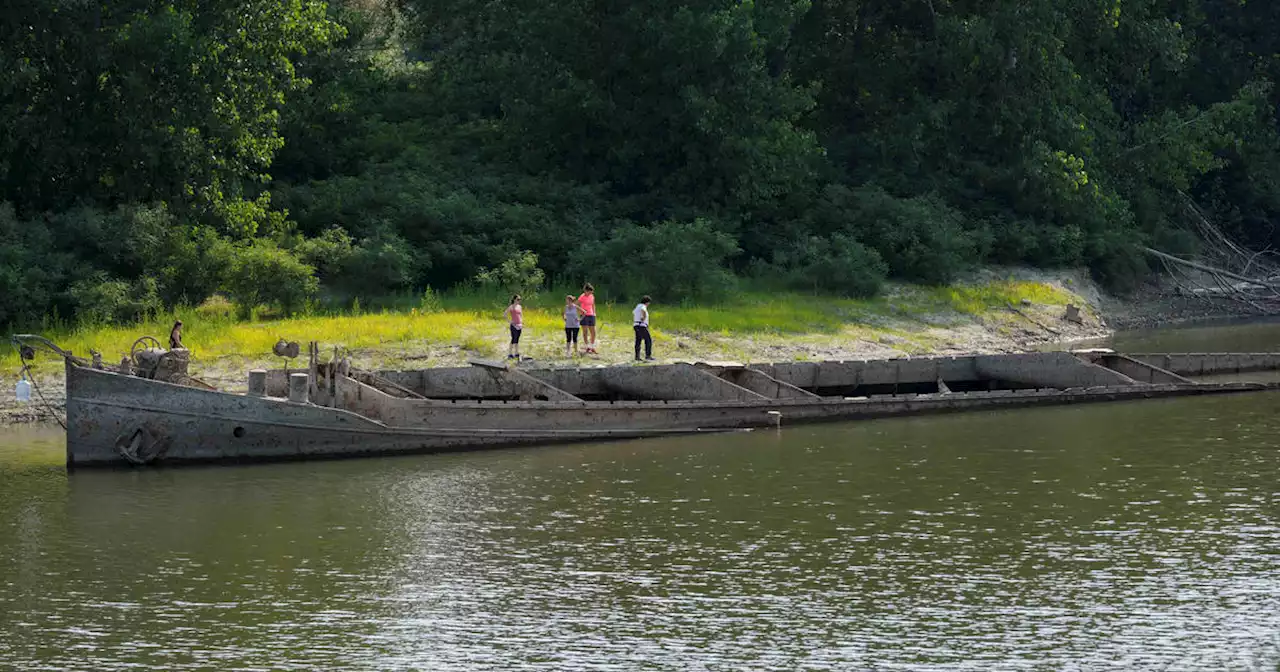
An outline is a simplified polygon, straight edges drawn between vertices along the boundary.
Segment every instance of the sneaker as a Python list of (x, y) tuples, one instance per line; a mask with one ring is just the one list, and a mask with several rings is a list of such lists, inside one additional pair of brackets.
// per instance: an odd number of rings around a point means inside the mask
[(653, 357), (650, 356), (645, 358), (646, 361), (655, 361), (657, 360)]

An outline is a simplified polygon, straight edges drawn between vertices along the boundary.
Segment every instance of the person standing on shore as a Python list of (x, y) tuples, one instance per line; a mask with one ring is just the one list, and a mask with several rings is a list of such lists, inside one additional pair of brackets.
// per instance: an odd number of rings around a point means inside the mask
[(519, 347), (520, 338), (522, 334), (523, 324), (523, 312), (520, 295), (517, 294), (512, 296), (510, 303), (504, 313), (509, 322), (510, 341), (509, 348), (508, 359), (513, 359), (520, 360)]
[(653, 361), (652, 350), (652, 340), (649, 330), (649, 312), (648, 307), (651, 302), (651, 296), (645, 295), (633, 310), (633, 326), (635, 334), (635, 361), (641, 361), (641, 345), (643, 341), (645, 348), (645, 361)]
[(589, 354), (598, 354), (596, 347), (596, 330), (597, 322), (594, 289), (592, 283), (584, 283), (583, 292), (577, 299), (577, 303), (581, 310), (580, 324), (584, 334), (584, 353)]
[(580, 307), (577, 303), (572, 295), (566, 295), (565, 300), (565, 305), (563, 313), (566, 342), (566, 358), (571, 356), (570, 348), (572, 345), (572, 356), (578, 356), (578, 339), (580, 328)]
[(180, 320), (175, 322), (171, 330), (169, 338), (169, 350), (185, 349), (185, 346), (182, 341), (182, 330), (183, 324)]

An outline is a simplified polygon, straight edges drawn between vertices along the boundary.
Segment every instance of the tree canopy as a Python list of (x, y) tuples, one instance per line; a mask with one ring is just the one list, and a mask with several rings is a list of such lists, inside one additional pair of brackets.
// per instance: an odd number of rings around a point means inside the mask
[[(550, 279), (634, 291), (639, 277), (656, 293), (683, 299), (730, 290), (734, 276), (755, 276), (780, 286), (857, 295), (873, 294), (884, 277), (943, 283), (981, 263), (1085, 266), (1116, 289), (1129, 287), (1149, 273), (1140, 245), (1192, 253), (1197, 242), (1184, 225), (1192, 202), (1234, 237), (1261, 247), (1280, 243), (1280, 148), (1275, 81), (1280, 74), (1280, 4), (1234, 0), (695, 0), (618, 3), (595, 0), (421, 0), (149, 1), (13, 0), (0, 13), (0, 116), (0, 323), (27, 322), (53, 310), (84, 319), (118, 319), (178, 302), (198, 303), (217, 291), (291, 311), (314, 299), (337, 301), (469, 282), (483, 270), (533, 253)], [(276, 283), (285, 269), (299, 295), (252, 285)]]

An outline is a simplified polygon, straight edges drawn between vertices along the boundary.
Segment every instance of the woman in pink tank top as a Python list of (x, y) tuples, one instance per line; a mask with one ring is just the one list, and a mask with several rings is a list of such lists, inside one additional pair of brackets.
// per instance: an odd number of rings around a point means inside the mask
[(581, 309), (582, 314), (580, 322), (583, 331), (584, 349), (585, 354), (598, 354), (596, 347), (596, 326), (597, 322), (594, 289), (590, 283), (584, 283), (583, 292), (577, 299), (577, 303)]

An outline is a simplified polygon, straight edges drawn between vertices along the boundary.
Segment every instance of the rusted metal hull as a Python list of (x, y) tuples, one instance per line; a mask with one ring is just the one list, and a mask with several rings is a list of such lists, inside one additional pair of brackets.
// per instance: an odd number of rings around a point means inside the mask
[(672, 401), (456, 401), (394, 397), (356, 380), (340, 377), (331, 407), (204, 390), (71, 365), (67, 368), (67, 464), (74, 467), (260, 460), (316, 459), (381, 454), (455, 451), (521, 445), (622, 439), (764, 427), (797, 422), (826, 421), (1023, 406), (1093, 402), (1267, 389), (1267, 385), (1254, 383), (1204, 384), (1152, 384), (1060, 389), (1033, 389), (937, 394), (885, 395), (852, 399), (788, 393), (777, 399), (756, 394), (738, 399)]
[(618, 428), (609, 430), (553, 430), (533, 428), (522, 429), (390, 427), (346, 410), (192, 388), (74, 366), (68, 368), (67, 429), (67, 467), (331, 458), (381, 454), (445, 452), (518, 445), (638, 438), (688, 432)]

